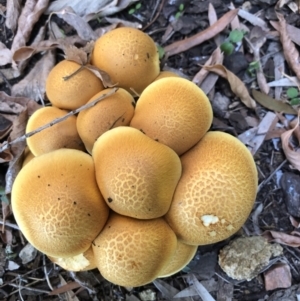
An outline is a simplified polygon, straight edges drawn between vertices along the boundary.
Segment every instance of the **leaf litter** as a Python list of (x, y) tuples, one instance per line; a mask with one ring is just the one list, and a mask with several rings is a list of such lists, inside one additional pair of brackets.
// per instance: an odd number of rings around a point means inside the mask
[[(77, 33), (72, 40), (69, 36), (46, 40), (42, 35), (40, 40), (28, 46), (34, 24), (40, 19), (41, 15), (49, 6), (49, 1), (31, 1), (27, 0), (20, 16), (18, 30), (10, 50), (4, 44), (0, 50), (0, 62), (2, 66), (12, 61), (21, 75), (24, 69), (22, 65), (38, 53), (42, 53), (41, 58), (24, 78), (12, 87), (12, 95), (27, 96), (30, 100), (17, 101), (2, 94), (0, 105), (1, 114), (11, 122), (0, 128), (0, 133), (5, 141), (9, 142), (22, 135), (28, 116), (36, 106), (31, 102), (43, 100), (45, 91), (44, 86), (46, 74), (54, 63), (54, 57), (53, 52), (57, 49), (64, 49), (66, 56), (87, 67), (89, 59), (89, 50), (83, 48), (87, 42), (116, 27), (118, 22), (122, 22), (121, 18), (113, 18), (109, 20), (114, 24), (94, 30), (86, 21), (96, 18), (99, 14), (108, 15), (115, 12), (121, 7), (126, 7), (135, 1), (110, 1), (103, 5), (103, 9), (78, 13), (77, 8), (86, 5), (84, 1), (56, 1), (52, 3), (59, 2), (68, 4), (52, 12), (59, 12)], [(229, 82), (233, 94), (240, 99), (249, 111), (249, 117), (239, 113), (240, 118), (253, 119), (253, 123), (246, 121), (249, 127), (248, 131), (254, 133), (253, 139), (258, 139), (255, 143), (255, 154), (260, 154), (260, 150), (273, 129), (283, 131), (282, 147), (286, 146), (292, 153), (286, 153), (286, 157), (291, 165), (296, 166), (299, 158), (294, 158), (298, 146), (291, 143), (291, 137), (296, 129), (292, 132), (284, 127), (278, 128), (278, 115), (274, 112), (288, 113), (296, 115), (298, 108), (294, 108), (282, 100), (282, 89), (277, 91), (276, 101), (273, 96), (272, 86), (279, 85), (281, 80), (277, 76), (275, 82), (267, 82), (259, 76), (265, 76), (265, 64), (261, 64), (256, 76), (253, 86), (265, 93), (253, 92), (251, 97), (248, 91), (249, 85), (244, 84), (244, 80), (223, 66), (223, 55), (217, 47), (215, 52), (211, 52), (204, 64), (198, 64), (198, 71), (193, 73), (195, 83), (202, 86), (209, 77), (213, 77), (206, 89), (213, 96), (215, 92), (215, 85), (219, 75)], [(297, 28), (288, 24), (279, 15), (279, 22), (271, 21), (265, 21), (261, 18), (244, 10), (233, 8), (217, 20), (213, 6), (210, 4), (209, 16), (212, 24), (205, 29), (180, 41), (173, 36), (169, 38), (170, 44), (165, 47), (166, 54), (173, 57), (181, 55), (195, 47), (214, 39), (217, 46), (224, 37), (223, 33), (230, 23), (233, 28), (246, 28), (245, 24), (232, 23), (237, 21), (237, 15), (251, 24), (248, 27), (253, 29), (253, 25), (269, 33), (263, 34), (268, 39), (277, 35), (271, 35), (269, 23), (280, 33), (281, 44), (285, 43), (291, 47), (284, 47), (284, 59), (292, 65), (300, 59), (292, 42), (297, 43)], [(6, 154), (9, 167), (6, 191), (10, 192), (12, 182), (18, 171), (25, 143), (19, 142), (10, 148)], [(202, 296), (202, 300), (216, 300), (202, 287), (200, 279), (188, 272), (188, 282), (194, 290), (195, 296)], [(163, 297), (169, 299), (175, 297), (170, 292), (180, 294), (185, 288), (181, 291), (167, 281), (157, 280), (156, 284)], [(294, 248), (299, 247), (295, 242), (298, 237), (296, 233), (279, 233), (292, 236), (292, 237), (277, 234), (273, 231), (274, 238), (280, 236), (280, 243), (289, 245)], [(254, 41), (250, 39), (251, 46), (256, 52), (254, 57), (255, 61), (261, 61), (261, 45), (254, 45)], [(92, 70), (107, 82), (107, 86), (113, 85), (101, 70)], [(261, 104), (265, 116), (258, 120), (257, 109)], [(13, 21), (11, 15), (18, 16), (17, 5), (16, 10), (10, 9), (8, 21)], [(281, 287), (274, 285), (276, 279), (270, 274), (270, 282), (273, 288)], [(236, 130), (227, 125), (228, 119), (221, 120), (228, 130)], [(235, 284), (231, 284), (228, 288), (228, 300)], [(241, 110), (238, 101), (236, 107), (232, 106), (227, 110)], [(140, 22), (135, 23), (131, 20), (129, 24), (140, 28)], [(289, 66), (297, 75), (297, 66), (293, 65)], [(42, 66), (46, 67), (41, 76), (38, 71)], [(264, 206), (260, 213), (261, 217), (268, 206)], [(14, 29), (16, 25), (8, 23), (8, 28)], [(77, 40), (82, 47), (73, 47)], [(217, 301), (223, 300), (220, 295), (216, 295)], [(45, 30), (47, 36), (51, 35), (50, 30)], [(71, 10), (67, 8), (70, 4), (74, 4)], [(36, 86), (28, 84), (32, 82), (37, 82)], [(12, 73), (11, 79), (18, 75)], [(270, 270), (278, 268), (275, 264)], [(8, 1), (10, 5), (16, 1)], [(259, 222), (256, 228), (262, 226)], [(12, 106), (7, 105), (14, 101)], [(66, 298), (75, 298), (70, 295)], [(39, 75), (41, 81), (37, 81)], [(283, 264), (282, 269), (287, 268)], [(288, 79), (289, 83), (294, 82)], [(250, 51), (245, 49), (245, 53)], [(187, 297), (191, 300), (191, 295)]]

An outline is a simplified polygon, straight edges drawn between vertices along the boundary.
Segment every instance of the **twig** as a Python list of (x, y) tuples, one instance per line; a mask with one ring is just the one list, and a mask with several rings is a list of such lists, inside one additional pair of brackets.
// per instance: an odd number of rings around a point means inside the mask
[(281, 169), (288, 161), (289, 160), (285, 159), (270, 175), (267, 179), (263, 180), (258, 186), (257, 190), (257, 194), (262, 188), (264, 186), (270, 181), (277, 171)]
[(23, 289), (36, 292), (48, 294), (50, 293), (50, 291), (34, 288), (32, 288), (28, 286), (24, 286), (12, 283), (8, 283), (8, 285), (19, 289)]
[(148, 27), (154, 23), (159, 16), (162, 9), (166, 0), (162, 0), (164, 1), (161, 1), (160, 5), (156, 14), (152, 20), (146, 25), (142, 28), (142, 31), (145, 31)]
[(5, 221), (4, 222), (1, 218), (0, 220), (0, 224), (2, 224), (2, 225), (10, 227), (17, 230), (21, 230), (20, 229), (17, 224), (12, 223)]
[(46, 263), (45, 254), (43, 254), (43, 267), (46, 280), (49, 287), (53, 292), (53, 288), (52, 286), (48, 275)]
[(65, 120), (71, 116), (75, 115), (80, 112), (86, 109), (88, 109), (94, 106), (99, 102), (104, 99), (112, 95), (117, 92), (118, 88), (114, 88), (109, 92), (105, 94), (104, 94), (92, 102), (84, 105), (77, 109), (71, 111), (62, 117), (54, 119), (53, 121), (42, 126), (37, 129), (26, 134), (8, 143), (3, 144), (1, 148), (0, 149), (0, 153), (9, 148), (10, 146), (20, 142), (24, 141), (28, 138), (56, 124)]

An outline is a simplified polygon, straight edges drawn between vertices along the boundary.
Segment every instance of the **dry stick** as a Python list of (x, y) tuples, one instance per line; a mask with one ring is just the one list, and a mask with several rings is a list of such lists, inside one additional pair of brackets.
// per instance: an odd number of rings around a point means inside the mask
[(37, 129), (26, 134), (10, 142), (3, 145), (0, 149), (0, 153), (8, 149), (11, 145), (24, 141), (28, 138), (52, 126), (67, 119), (68, 118), (86, 109), (88, 109), (94, 106), (99, 102), (104, 99), (112, 95), (117, 92), (118, 88), (114, 88), (109, 92), (105, 94), (104, 94), (92, 102), (82, 106), (79, 108), (71, 111), (62, 117), (54, 119), (53, 121), (42, 126)]
[(270, 181), (277, 171), (281, 169), (288, 161), (289, 160), (285, 159), (269, 176), (268, 178), (264, 180), (258, 185), (257, 192), (258, 193), (262, 188), (264, 186)]

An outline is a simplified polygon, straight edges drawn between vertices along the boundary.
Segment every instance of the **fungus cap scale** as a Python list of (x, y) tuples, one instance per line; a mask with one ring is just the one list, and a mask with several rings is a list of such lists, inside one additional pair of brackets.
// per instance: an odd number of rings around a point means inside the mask
[(132, 89), (139, 94), (157, 77), (160, 71), (159, 68), (159, 56), (157, 48), (154, 41), (145, 33), (137, 29), (126, 27), (120, 27), (109, 32), (100, 37), (95, 43), (91, 61), (92, 64), (108, 73), (112, 82), (132, 93)]
[(34, 158), (23, 167), (15, 179), (12, 190), (12, 207), (15, 218), (21, 230), (26, 238), (34, 247), (47, 255), (55, 257), (68, 257), (75, 256), (86, 251), (90, 247), (93, 240), (102, 229), (108, 217), (109, 210), (96, 184), (94, 166), (91, 156), (81, 151), (68, 149), (60, 149)]
[(112, 212), (104, 228), (95, 240), (93, 244), (93, 249), (96, 262), (101, 275), (109, 281), (117, 285), (133, 287), (141, 286), (151, 282), (158, 277), (160, 271), (168, 264), (176, 249), (177, 243), (177, 239), (174, 233), (164, 219), (160, 218), (148, 220), (140, 220), (116, 214)]
[(156, 218), (164, 215), (168, 210), (170, 206), (175, 188), (179, 180), (181, 173), (181, 165), (180, 160), (176, 153), (168, 147), (153, 140), (134, 128), (121, 126), (108, 131), (98, 138), (94, 146), (92, 153), (95, 165), (97, 183), (104, 198), (110, 208), (120, 214), (141, 219), (147, 219)]
[(142, 131), (148, 136), (170, 147), (179, 155), (181, 155), (193, 146), (201, 139), (211, 126), (213, 114), (211, 105), (207, 97), (203, 91), (193, 83), (186, 79), (178, 77), (166, 77), (155, 81), (146, 88), (141, 95), (136, 105), (135, 113), (131, 121), (130, 126), (138, 129)]
[(249, 150), (236, 138), (226, 133), (218, 132), (208, 132), (199, 143), (181, 157), (183, 172), (182, 176), (176, 188), (171, 206), (165, 217), (167, 221), (176, 234), (179, 240), (188, 244), (195, 245), (203, 245), (217, 242), (226, 239), (239, 230), (249, 216), (255, 200), (257, 187), (257, 172), (255, 163)]

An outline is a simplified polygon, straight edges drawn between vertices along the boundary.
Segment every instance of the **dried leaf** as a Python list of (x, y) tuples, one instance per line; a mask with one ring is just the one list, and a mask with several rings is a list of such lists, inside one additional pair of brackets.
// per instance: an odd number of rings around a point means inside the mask
[(17, 23), (21, 9), (22, 0), (7, 0), (6, 7), (7, 8), (6, 13), (6, 20), (5, 24), (7, 28), (9, 28), (14, 34), (17, 27)]
[(215, 73), (224, 78), (227, 79), (233, 92), (235, 93), (237, 97), (239, 97), (244, 104), (249, 108), (253, 109), (257, 106), (256, 105), (255, 101), (251, 98), (247, 89), (244, 84), (235, 74), (228, 70), (222, 65), (214, 65), (210, 66), (206, 66), (202, 67), (205, 68), (210, 71)]
[(4, 91), (0, 91), (0, 111), (2, 112), (6, 112), (6, 113), (19, 115), (26, 107), (29, 115), (32, 115), (34, 111), (35, 111), (42, 106), (31, 99), (24, 97), (16, 97), (7, 95)]
[[(218, 64), (222, 64), (224, 56), (219, 47), (217, 47), (209, 58), (205, 63), (204, 66), (206, 66)], [(192, 81), (197, 85), (199, 86), (202, 83), (209, 73), (209, 71), (204, 68), (201, 68), (199, 72), (195, 75)]]
[[(238, 12), (238, 16), (252, 24), (252, 25), (261, 27), (263, 30), (268, 31), (269, 31), (269, 29), (267, 24), (265, 21), (258, 17), (253, 14), (252, 14), (245, 10), (241, 9), (239, 9)], [(234, 8), (230, 7), (228, 8), (232, 9)]]
[(108, 73), (105, 72), (105, 71), (98, 68), (92, 65), (89, 64), (84, 67), (86, 68), (95, 74), (102, 82), (105, 88), (109, 87), (113, 87), (117, 85), (117, 83), (113, 83)]
[(186, 39), (172, 43), (164, 48), (166, 55), (170, 56), (183, 52), (212, 38), (219, 33), (225, 29), (228, 24), (230, 24), (230, 23), (237, 14), (239, 9), (235, 9), (228, 12), (221, 17), (218, 21), (208, 28), (197, 34)]
[(266, 238), (269, 242), (275, 242), (292, 247), (300, 247), (300, 233), (299, 233), (295, 231), (291, 232), (291, 234), (288, 234), (281, 232), (270, 230), (268, 230), (263, 233), (262, 232), (262, 236)]
[(142, 29), (142, 24), (137, 22), (133, 22), (131, 21), (125, 20), (115, 17), (114, 18), (110, 17), (105, 17), (105, 19), (108, 23), (113, 24), (109, 26), (114, 26), (114, 28), (119, 27), (130, 27), (138, 29)]
[(293, 115), (297, 114), (297, 113), (292, 106), (291, 106), (287, 103), (285, 103), (279, 100), (274, 99), (271, 97), (265, 94), (255, 90), (253, 90), (251, 91), (254, 98), (257, 102), (266, 108), (268, 108), (268, 109), (276, 112), (280, 112), (288, 114), (293, 114)]
[(195, 288), (199, 295), (203, 301), (215, 301), (215, 300), (207, 290), (198, 280), (194, 274), (190, 274), (189, 277)]
[(277, 16), (279, 20), (279, 24), (280, 26), (279, 28), (280, 38), (286, 60), (290, 67), (295, 73), (298, 79), (300, 80), (300, 70), (299, 53), (287, 32), (286, 22), (283, 15), (277, 12)]
[(292, 277), (289, 265), (285, 263), (279, 263), (274, 265), (264, 273), (265, 287), (266, 291), (268, 291), (280, 288), (287, 288), (291, 286), (292, 284)]
[(76, 48), (78, 47), (71, 45), (69, 45), (64, 48), (65, 58), (66, 60), (70, 60), (75, 62), (82, 66), (87, 64), (88, 60), (88, 56), (86, 52), (85, 52), (83, 48)]
[[(208, 8), (208, 15), (209, 25), (211, 26), (217, 22), (218, 20), (217, 14), (215, 9), (213, 5), (214, 4), (209, 3)], [(214, 41), (218, 47), (221, 45), (222, 41), (221, 42), (221, 37), (219, 35), (215, 35), (214, 40)]]
[(0, 139), (2, 139), (6, 136), (7, 136), (9, 132), (11, 129), (12, 125), (12, 121), (4, 117), (3, 114), (0, 114)]
[[(13, 183), (22, 166), (22, 155), (24, 151), (26, 146), (26, 142), (22, 141), (13, 145), (10, 150), (12, 153), (14, 158), (9, 162), (9, 166), (5, 177), (6, 181), (5, 192), (6, 194), (10, 194), (12, 189)], [(9, 140), (10, 141), (14, 140), (16, 138), (25, 134), (25, 130), (28, 118), (28, 113), (27, 108), (24, 108), (24, 109), (18, 116), (13, 125)]]
[(27, 0), (19, 18), (18, 23), (18, 29), (13, 41), (11, 48), (12, 54), (16, 50), (22, 46), (25, 46), (27, 41), (28, 41), (34, 25), (40, 18), (40, 17), (47, 7), (50, 0)]
[(268, 83), (269, 86), (272, 87), (295, 87), (300, 86), (300, 81), (296, 78), (298, 77), (290, 77), (288, 78), (284, 78), (274, 81)]
[(300, 170), (300, 152), (296, 152), (298, 151), (294, 149), (290, 143), (290, 138), (294, 131), (298, 128), (299, 122), (299, 118), (298, 116), (298, 120), (294, 128), (285, 132), (281, 135), (282, 147), (286, 157), (293, 167), (299, 170)]
[(105, 16), (113, 14), (123, 10), (130, 5), (139, 0), (124, 0), (120, 1), (112, 0), (102, 0), (98, 1), (88, 0), (83, 1), (81, 0), (58, 0), (53, 2), (52, 2), (46, 12), (48, 14), (59, 11), (68, 6), (72, 7), (72, 8), (77, 15), (83, 18), (87, 22), (93, 19), (95, 19), (99, 16)]
[[(293, 42), (300, 46), (300, 29), (289, 24), (286, 24), (286, 28), (288, 36), (290, 37)], [(270, 21), (270, 23), (279, 33), (280, 29), (280, 23), (275, 21)]]
[(20, 81), (12, 87), (12, 96), (21, 96), (26, 97), (32, 99), (36, 101), (44, 99), (46, 80), (49, 73), (55, 64), (55, 55), (53, 51), (47, 51), (44, 55), (34, 66), (26, 76)]
[(31, 57), (36, 53), (52, 49), (59, 47), (60, 45), (57, 41), (45, 40), (33, 45), (29, 46), (25, 46), (21, 47), (15, 51), (13, 56), (13, 60), (17, 62), (19, 61), (23, 61), (30, 58)]
[(153, 281), (153, 283), (157, 289), (161, 292), (164, 298), (168, 300), (172, 299), (174, 295), (178, 293), (179, 291), (175, 288), (166, 282), (160, 279), (157, 279)]
[(5, 64), (11, 63), (12, 59), (12, 55), (10, 50), (1, 42), (0, 43), (0, 66), (7, 65)]
[(271, 112), (267, 112), (267, 113), (261, 121), (255, 132), (255, 134), (252, 138), (248, 131), (245, 132), (247, 133), (240, 134), (238, 138), (244, 143), (246, 142), (245, 139), (247, 139), (247, 144), (247, 145), (250, 150), (252, 155), (255, 155), (265, 140), (266, 136), (278, 121), (278, 119), (277, 115)]
[(88, 41), (97, 39), (97, 37), (91, 27), (87, 22), (87, 21), (82, 18), (78, 15), (75, 12), (70, 6), (66, 6), (60, 11), (56, 12), (57, 16), (61, 18), (75, 29), (80, 37), (83, 39)]

